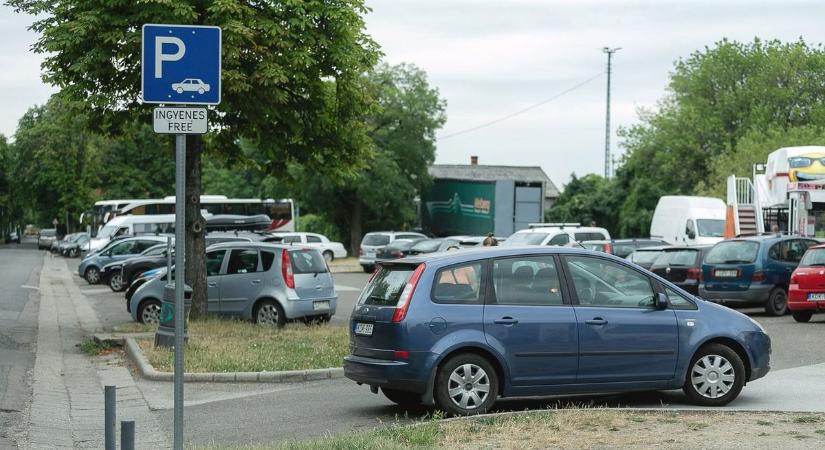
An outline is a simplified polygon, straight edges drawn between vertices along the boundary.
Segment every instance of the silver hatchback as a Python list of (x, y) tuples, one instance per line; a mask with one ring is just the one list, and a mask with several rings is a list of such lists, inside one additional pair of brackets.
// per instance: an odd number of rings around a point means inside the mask
[[(241, 317), (261, 324), (283, 326), (287, 320), (302, 319), (327, 321), (336, 313), (337, 301), (333, 280), (323, 256), (317, 249), (297, 246), (280, 245), (257, 242), (226, 242), (207, 247), (206, 260), (208, 295), (208, 313), (213, 314)], [(149, 281), (135, 291), (129, 302), (128, 308), (134, 320), (143, 323), (154, 323), (158, 322), (166, 276), (162, 275)]]

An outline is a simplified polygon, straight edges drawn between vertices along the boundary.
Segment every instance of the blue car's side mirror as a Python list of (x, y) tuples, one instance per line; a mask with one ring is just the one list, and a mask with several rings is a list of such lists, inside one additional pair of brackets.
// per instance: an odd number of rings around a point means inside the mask
[(662, 293), (658, 293), (656, 296), (656, 301), (655, 303), (656, 309), (663, 310), (667, 308), (668, 306), (668, 299), (666, 294)]

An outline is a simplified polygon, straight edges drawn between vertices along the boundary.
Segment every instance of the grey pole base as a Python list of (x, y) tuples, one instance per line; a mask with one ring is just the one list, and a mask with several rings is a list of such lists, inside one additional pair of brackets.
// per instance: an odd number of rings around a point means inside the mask
[[(160, 320), (159, 326), (155, 334), (155, 338), (154, 343), (155, 347), (171, 348), (175, 348), (175, 287), (174, 283), (165, 284), (164, 293), (161, 305)], [(184, 344), (188, 343), (188, 331), (187, 320), (191, 305), (192, 288), (188, 286), (185, 286), (184, 304), (185, 308), (184, 327)]]

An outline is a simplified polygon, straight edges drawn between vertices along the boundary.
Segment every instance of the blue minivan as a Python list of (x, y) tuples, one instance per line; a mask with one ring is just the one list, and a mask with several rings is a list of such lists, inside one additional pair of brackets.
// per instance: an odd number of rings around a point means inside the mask
[(709, 250), (702, 265), (702, 279), (699, 289), (699, 296), (706, 300), (736, 306), (764, 306), (767, 313), (773, 316), (784, 315), (787, 311), (787, 295), (790, 278), (808, 247), (819, 244), (815, 240), (798, 236), (767, 235), (722, 241)]
[(695, 298), (667, 281), (627, 261), (599, 252), (563, 247), (490, 247), (435, 254), (429, 257), (409, 257), (381, 264), (362, 292), (354, 308), (350, 325), (350, 354), (344, 358), (345, 376), (402, 405), (433, 404), (453, 415), (486, 413), (499, 397), (680, 389), (696, 404), (722, 406), (736, 398), (745, 383), (764, 376), (769, 370), (770, 339), (759, 324), (741, 313)]

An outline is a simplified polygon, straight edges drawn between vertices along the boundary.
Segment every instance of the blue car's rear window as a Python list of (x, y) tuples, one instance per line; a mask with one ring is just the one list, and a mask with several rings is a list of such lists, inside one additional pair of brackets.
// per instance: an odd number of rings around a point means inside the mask
[(711, 264), (732, 264), (751, 263), (755, 261), (759, 247), (759, 243), (751, 241), (724, 241), (715, 245), (708, 253), (704, 262)]
[(358, 302), (360, 304), (383, 306), (396, 306), (405, 287), (416, 267), (412, 265), (381, 266), (378, 272), (362, 292)]

